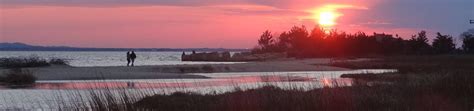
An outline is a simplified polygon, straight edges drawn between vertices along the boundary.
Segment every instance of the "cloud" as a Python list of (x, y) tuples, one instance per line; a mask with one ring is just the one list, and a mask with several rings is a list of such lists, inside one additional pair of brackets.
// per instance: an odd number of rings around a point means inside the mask
[(250, 15), (284, 15), (291, 16), (291, 15), (295, 16), (299, 16), (311, 14), (309, 13), (304, 11), (287, 9), (283, 9), (269, 6), (261, 5), (215, 5), (211, 6), (206, 6), (207, 8), (211, 8), (228, 12), (228, 14)]
[(374, 21), (369, 21), (364, 23), (356, 24), (357, 25), (362, 25), (370, 27), (386, 27), (392, 25), (393, 23), (381, 20), (376, 20)]

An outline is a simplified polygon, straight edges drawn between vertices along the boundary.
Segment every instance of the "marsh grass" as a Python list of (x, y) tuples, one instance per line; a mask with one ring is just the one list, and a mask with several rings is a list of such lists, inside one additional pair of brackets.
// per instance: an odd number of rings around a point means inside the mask
[(125, 111), (134, 110), (133, 104), (136, 100), (137, 102), (136, 97), (133, 97), (133, 95), (129, 95), (125, 90), (122, 90), (118, 92), (115, 92), (110, 89), (106, 89), (104, 90), (94, 91), (90, 91), (90, 97), (89, 102), (88, 102), (91, 109), (91, 110), (102, 111), (108, 111), (106, 110), (113, 111)]
[[(400, 72), (391, 74), (371, 75), (355, 75), (357, 79), (368, 81), (387, 80), (388, 77), (393, 83), (390, 85), (383, 85), (383, 87), (396, 87), (394, 88), (388, 88), (385, 92), (396, 89), (405, 92), (397, 97), (415, 98), (416, 104), (421, 104), (413, 107), (421, 108), (421, 111), (426, 104), (431, 104), (430, 110), (439, 110), (444, 108), (446, 110), (472, 110), (474, 107), (474, 56), (448, 55), (442, 56), (404, 56), (380, 58), (372, 61), (350, 62), (344, 62), (331, 64), (334, 66), (354, 68), (368, 68), (372, 69), (377, 68), (389, 68), (389, 67), (398, 69)], [(412, 97), (408, 95), (416, 95)], [(381, 91), (382, 94), (385, 91)]]
[(401, 73), (428, 73), (426, 74), (438, 73), (441, 71), (445, 73), (448, 72), (463, 72), (461, 71), (469, 72), (474, 71), (473, 66), (474, 68), (474, 56), (470, 55), (440, 55), (436, 56), (398, 56), (384, 57), (374, 58), (368, 61), (352, 61), (334, 62), (329, 65), (340, 67), (352, 68), (357, 69), (397, 69)]
[(31, 56), (33, 57), (21, 58), (23, 57), (13, 58), (0, 58), (0, 67), (10, 68), (14, 68), (31, 67), (39, 67), (50, 66), (50, 64), (44, 59), (37, 57)]
[(54, 65), (68, 65), (68, 61), (64, 59), (57, 58), (53, 58), (48, 61), (48, 60), (34, 56), (29, 56), (31, 57), (16, 57), (4, 58), (0, 58), (0, 67), (9, 68), (18, 68), (37, 67), (44, 67)]
[(7, 86), (14, 87), (22, 87), (34, 84), (37, 78), (33, 75), (31, 71), (24, 69), (16, 68), (14, 69), (10, 69), (5, 75), (1, 76), (0, 77), (0, 82), (2, 82), (6, 84)]

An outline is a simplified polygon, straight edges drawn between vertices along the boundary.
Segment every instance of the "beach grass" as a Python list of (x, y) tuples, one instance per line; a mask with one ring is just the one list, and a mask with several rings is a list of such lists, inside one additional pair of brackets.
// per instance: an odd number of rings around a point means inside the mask
[(0, 75), (0, 83), (4, 83), (8, 86), (24, 86), (34, 84), (37, 79), (33, 74), (31, 71), (24, 69), (18, 68), (14, 68), (16, 69), (11, 69), (4, 75)]
[(54, 65), (68, 65), (68, 61), (64, 59), (58, 58), (53, 58), (48, 61), (47, 59), (42, 58), (34, 56), (30, 56), (28, 57), (14, 57), (4, 58), (0, 58), (0, 67), (9, 68), (18, 68), (37, 67), (44, 67)]
[(30, 56), (32, 57), (18, 57), (4, 58), (0, 58), (0, 67), (10, 68), (14, 68), (31, 67), (39, 67), (50, 66), (50, 65), (47, 61), (47, 60), (42, 58), (36, 57)]

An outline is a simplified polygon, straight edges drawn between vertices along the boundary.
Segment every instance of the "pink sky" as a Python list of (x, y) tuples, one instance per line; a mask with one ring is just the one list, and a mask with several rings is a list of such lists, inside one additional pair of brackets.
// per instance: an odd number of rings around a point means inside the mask
[[(431, 23), (412, 25), (419, 19), (415, 17), (399, 20), (392, 17), (400, 14), (389, 9), (377, 9), (385, 2), (374, 2), (377, 0), (364, 0), (360, 2), (354, 2), (350, 0), (337, 0), (332, 2), (308, 0), (277, 0), (270, 2), (251, 2), (243, 0), (238, 0), (230, 2), (217, 2), (213, 0), (202, 0), (202, 3), (195, 2), (191, 3), (179, 0), (174, 1), (129, 3), (125, 2), (102, 2), (96, 3), (92, 0), (84, 0), (84, 2), (72, 2), (57, 0), (46, 0), (42, 2), (23, 0), (14, 1), (4, 0), (0, 8), (0, 42), (20, 42), (38, 45), (56, 45), (83, 47), (121, 47), (144, 48), (182, 48), (199, 47), (222, 48), (250, 48), (254, 46), (260, 34), (267, 29), (276, 32), (284, 31), (296, 25), (305, 25), (311, 29), (316, 23), (314, 19), (308, 19), (307, 16), (312, 16), (307, 10), (318, 8), (328, 4), (341, 4), (365, 7), (368, 9), (347, 8), (337, 10), (345, 15), (338, 18), (336, 28), (340, 30), (349, 32), (362, 31), (369, 33), (375, 32), (396, 33), (406, 37), (421, 30), (427, 30), (432, 33), (439, 31), (454, 35), (459, 33), (472, 26), (460, 24), (455, 24), (448, 27), (462, 27), (455, 30), (448, 30)], [(443, 21), (443, 19), (431, 22)], [(386, 10), (386, 13), (379, 10)]]

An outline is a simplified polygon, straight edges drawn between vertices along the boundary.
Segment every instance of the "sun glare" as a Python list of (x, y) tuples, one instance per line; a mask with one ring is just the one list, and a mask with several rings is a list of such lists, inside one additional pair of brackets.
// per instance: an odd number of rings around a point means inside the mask
[(321, 26), (328, 28), (332, 28), (333, 26), (337, 24), (337, 18), (343, 15), (339, 13), (334, 9), (324, 9), (322, 10), (316, 10), (312, 11), (312, 17), (315, 21), (317, 23)]
[(328, 12), (323, 12), (319, 13), (319, 17), (316, 19), (318, 19), (318, 23), (323, 26), (332, 26), (336, 24), (336, 19), (337, 15), (333, 12), (327, 11)]
[(322, 26), (326, 28), (333, 28), (336, 24), (337, 26), (337, 19), (342, 16), (344, 15), (340, 12), (337, 10), (344, 9), (358, 9), (365, 10), (369, 9), (367, 7), (359, 6), (344, 4), (328, 4), (326, 5), (320, 6), (316, 8), (310, 9), (309, 12), (312, 13), (311, 18), (315, 20), (315, 22)]

